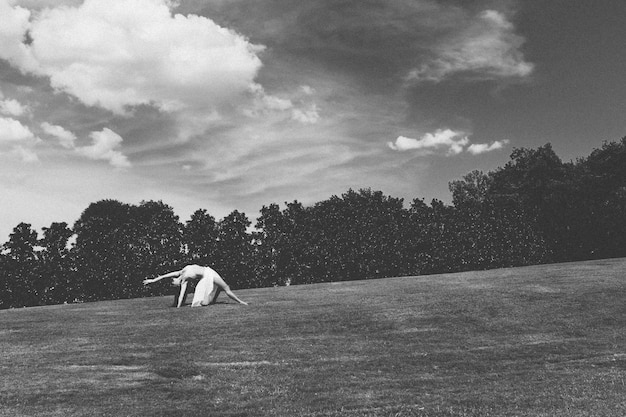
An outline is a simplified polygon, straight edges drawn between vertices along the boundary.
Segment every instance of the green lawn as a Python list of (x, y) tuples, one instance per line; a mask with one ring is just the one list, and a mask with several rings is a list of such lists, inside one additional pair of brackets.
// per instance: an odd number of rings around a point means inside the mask
[(465, 273), (236, 291), (250, 306), (238, 306), (222, 294), (219, 305), (201, 308), (170, 308), (171, 297), (163, 297), (0, 311), (0, 416), (72, 415), (103, 416), (612, 416), (626, 416), (626, 259), (617, 259)]

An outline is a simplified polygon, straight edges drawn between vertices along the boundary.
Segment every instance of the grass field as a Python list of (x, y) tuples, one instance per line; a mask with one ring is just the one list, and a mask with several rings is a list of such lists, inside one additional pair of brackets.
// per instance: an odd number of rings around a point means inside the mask
[(217, 305), (201, 308), (170, 308), (171, 297), (162, 297), (0, 311), (0, 416), (494, 416), (626, 416), (626, 259), (617, 259), (465, 273), (236, 291), (250, 306), (239, 306), (223, 295)]

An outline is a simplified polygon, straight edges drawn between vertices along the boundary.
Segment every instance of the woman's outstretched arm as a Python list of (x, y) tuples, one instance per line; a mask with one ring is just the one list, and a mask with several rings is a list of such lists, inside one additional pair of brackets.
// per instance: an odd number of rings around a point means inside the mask
[(182, 272), (183, 271), (175, 271), (159, 276), (158, 276), (152, 279), (145, 279), (143, 282), (144, 286), (158, 281), (167, 278), (171, 278), (179, 276)]

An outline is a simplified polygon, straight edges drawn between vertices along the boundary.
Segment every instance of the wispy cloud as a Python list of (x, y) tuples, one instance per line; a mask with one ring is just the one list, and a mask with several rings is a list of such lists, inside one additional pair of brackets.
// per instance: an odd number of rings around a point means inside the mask
[(506, 15), (495, 10), (485, 10), (472, 19), (468, 19), (466, 27), (453, 34), (450, 38), (445, 38), (431, 47), (432, 57), (425, 62), (418, 68), (411, 71), (408, 78), (419, 81), (430, 81), (439, 82), (457, 74), (464, 74), (471, 78), (484, 79), (504, 79), (514, 77), (524, 78), (532, 73), (534, 66), (525, 60), (524, 56), (520, 49), (525, 40), (522, 36), (516, 34), (514, 25), (509, 21)]
[(18, 157), (22, 161), (27, 163), (31, 163), (38, 162), (39, 158), (35, 152), (31, 149), (27, 147), (17, 145), (13, 148), (10, 154)]
[[(273, 47), (276, 52), (285, 51), (304, 59), (313, 58), (314, 63), (359, 77), (366, 87), (377, 87), (381, 82), (388, 86), (403, 82), (406, 78), (416, 81), (442, 81), (457, 74), (466, 78), (496, 80), (527, 77), (533, 70), (533, 64), (525, 59), (522, 49), (525, 38), (519, 34), (513, 20), (514, 14), (508, 2), (490, 2), (491, 9), (481, 9), (432, 0), (388, 0), (382, 2), (310, 0), (305, 3), (286, 0), (274, 0), (270, 2), (260, 2), (253, 0), (233, 0), (226, 2), (211, 2), (203, 4), (205, 12), (224, 16), (227, 21), (237, 22), (239, 28), (252, 36)], [(249, 19), (240, 19), (242, 13), (256, 17)]]

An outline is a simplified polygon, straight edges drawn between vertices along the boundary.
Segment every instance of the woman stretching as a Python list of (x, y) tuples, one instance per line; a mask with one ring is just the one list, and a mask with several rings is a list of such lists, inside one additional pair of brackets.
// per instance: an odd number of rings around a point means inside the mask
[(177, 307), (181, 307), (185, 299), (187, 286), (190, 280), (199, 280), (196, 286), (192, 302), (191, 307), (205, 306), (214, 303), (221, 291), (225, 291), (230, 298), (243, 305), (247, 305), (247, 303), (241, 300), (231, 291), (229, 287), (216, 271), (209, 267), (196, 265), (186, 265), (183, 269), (165, 274), (152, 279), (145, 279), (142, 284), (147, 285), (166, 278), (172, 278), (172, 284), (176, 286), (180, 286), (180, 291), (178, 297)]

